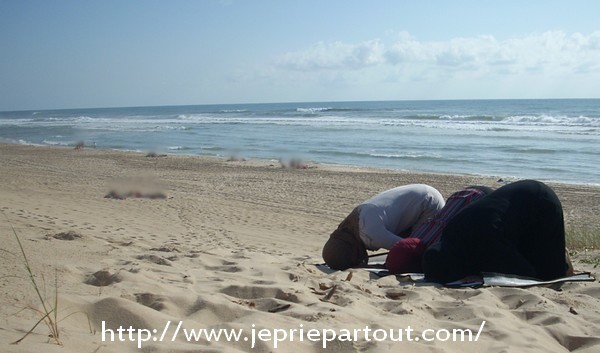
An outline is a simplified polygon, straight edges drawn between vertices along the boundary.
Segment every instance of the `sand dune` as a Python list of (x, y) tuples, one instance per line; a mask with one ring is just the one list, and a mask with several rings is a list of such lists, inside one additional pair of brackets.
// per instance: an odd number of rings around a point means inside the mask
[[(190, 157), (147, 158), (142, 154), (94, 150), (77, 150), (9, 145), (0, 145), (0, 208), (4, 214), (0, 223), (1, 244), (0, 351), (5, 352), (332, 352), (381, 352), (396, 351), (427, 352), (598, 352), (600, 348), (600, 283), (566, 283), (560, 291), (542, 287), (524, 289), (512, 288), (447, 289), (436, 285), (412, 285), (392, 276), (380, 278), (363, 270), (325, 273), (313, 265), (321, 262), (320, 250), (329, 233), (358, 202), (388, 187), (414, 182), (429, 183), (446, 195), (468, 184), (498, 185), (495, 178), (406, 173), (322, 166), (304, 170), (280, 169), (278, 162), (235, 161)], [(412, 328), (414, 338), (428, 330), (479, 329), (485, 321), (478, 342), (406, 341), (347, 340), (327, 342), (326, 351), (321, 341), (300, 340), (300, 332), (312, 330), (360, 330), (367, 326), (381, 336), (385, 330)], [(554, 185), (563, 203), (569, 225), (598, 230), (599, 188), (590, 186)], [(51, 303), (57, 291), (61, 347), (53, 343), (44, 324), (17, 345), (9, 344), (24, 335), (40, 318), (40, 303), (31, 285), (10, 224), (19, 234), (36, 279)], [(129, 198), (124, 200), (103, 198), (117, 184), (130, 189), (140, 185), (164, 191), (168, 199)], [(239, 341), (189, 340), (184, 335), (194, 329), (244, 330)], [(581, 252), (574, 259), (575, 269), (599, 276), (598, 251)], [(117, 329), (131, 327), (137, 331), (132, 340), (118, 341)], [(265, 329), (271, 332), (270, 340), (252, 340), (253, 334)], [(285, 330), (289, 338), (275, 344), (274, 329)], [(113, 331), (116, 342), (103, 340), (102, 328), (107, 339)], [(79, 236), (53, 236), (70, 230)]]

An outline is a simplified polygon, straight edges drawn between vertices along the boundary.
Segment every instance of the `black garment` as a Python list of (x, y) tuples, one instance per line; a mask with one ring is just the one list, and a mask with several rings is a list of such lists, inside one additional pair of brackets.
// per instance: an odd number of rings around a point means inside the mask
[(561, 277), (565, 275), (567, 267), (565, 256), (565, 235), (563, 213), (559, 199), (550, 187), (540, 182), (531, 180), (523, 180), (502, 186), (484, 198), (469, 205), (458, 214), (447, 224), (440, 241), (425, 252), (423, 258), (423, 268), (427, 279), (435, 282), (446, 283), (483, 272), (494, 272), (527, 276), (547, 280)]

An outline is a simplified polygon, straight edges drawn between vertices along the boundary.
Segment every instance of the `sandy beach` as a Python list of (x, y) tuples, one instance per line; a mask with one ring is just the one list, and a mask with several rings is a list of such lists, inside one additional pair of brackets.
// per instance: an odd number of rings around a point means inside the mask
[[(576, 272), (589, 271), (597, 278), (595, 282), (565, 284), (558, 290), (546, 287), (457, 289), (402, 283), (394, 276), (380, 278), (360, 268), (328, 274), (318, 269), (322, 246), (331, 232), (358, 203), (383, 190), (408, 183), (426, 183), (440, 190), (445, 197), (458, 189), (475, 184), (499, 187), (498, 178), (458, 175), (426, 174), (313, 164), (309, 169), (283, 169), (277, 161), (227, 161), (223, 159), (186, 156), (147, 157), (142, 153), (89, 149), (54, 148), (0, 144), (1, 275), (0, 282), (0, 352), (179, 352), (451, 352), (600, 352), (600, 251), (585, 248), (600, 242), (600, 186), (549, 183), (562, 201)], [(326, 342), (300, 339), (300, 330), (353, 330), (367, 327), (380, 331), (412, 327), (415, 337), (428, 330), (478, 329), (485, 323), (477, 342), (368, 340), (364, 339)], [(52, 307), (57, 293), (58, 345), (43, 322), (19, 344), (13, 344), (43, 317), (41, 304), (33, 287), (11, 225), (18, 235), (42, 295)], [(186, 340), (183, 329), (220, 329), (243, 330), (242, 340)], [(107, 331), (117, 333), (120, 327), (146, 330), (109, 342)], [(275, 343), (275, 330), (296, 330), (296, 337)], [(111, 191), (140, 194), (122, 200), (103, 197)], [(156, 194), (167, 198), (134, 197)], [(264, 332), (260, 341), (252, 332)], [(142, 342), (141, 333), (152, 334)]]

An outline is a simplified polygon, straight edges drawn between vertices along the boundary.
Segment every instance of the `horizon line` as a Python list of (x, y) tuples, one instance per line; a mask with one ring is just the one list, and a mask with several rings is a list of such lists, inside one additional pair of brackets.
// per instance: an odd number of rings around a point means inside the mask
[(458, 99), (413, 99), (367, 100), (312, 101), (263, 102), (228, 103), (211, 103), (189, 104), (174, 104), (152, 105), (111, 106), (89, 107), (59, 108), (39, 109), (26, 109), (4, 110), (0, 110), (0, 113), (47, 111), (83, 110), (108, 109), (143, 108), (174, 107), (209, 106), (225, 106), (256, 105), (279, 104), (295, 104), (318, 103), (353, 103), (390, 102), (422, 102), (465, 101), (514, 101), (537, 100), (598, 100), (599, 98), (583, 98), (578, 98), (482, 98), (466, 99), (462, 98)]

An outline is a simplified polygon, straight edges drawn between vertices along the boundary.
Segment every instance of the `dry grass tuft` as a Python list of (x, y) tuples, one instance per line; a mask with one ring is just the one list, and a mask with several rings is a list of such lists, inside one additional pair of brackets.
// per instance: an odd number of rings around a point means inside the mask
[(22, 243), (14, 227), (6, 215), (5, 215), (10, 225), (20, 250), (23, 261), (34, 291), (35, 291), (42, 307), (42, 310), (36, 310), (40, 313), (41, 317), (25, 335), (12, 344), (17, 344), (24, 340), (27, 336), (33, 332), (37, 326), (43, 322), (49, 328), (50, 332), (49, 336), (56, 344), (61, 345), (57, 314), (58, 304), (57, 276), (55, 274), (55, 285), (54, 300), (51, 301), (44, 297), (36, 280), (31, 267)]
[(566, 241), (568, 249), (577, 250), (595, 250), (600, 249), (600, 229), (582, 228), (568, 227), (566, 230)]

